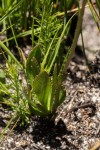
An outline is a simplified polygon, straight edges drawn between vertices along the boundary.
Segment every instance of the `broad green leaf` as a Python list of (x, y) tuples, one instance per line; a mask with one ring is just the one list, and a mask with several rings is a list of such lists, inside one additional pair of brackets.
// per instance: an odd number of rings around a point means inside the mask
[(62, 84), (61, 80), (58, 80), (56, 83), (56, 85), (55, 90), (56, 90), (54, 99), (54, 103), (53, 110), (51, 111), (55, 112), (58, 106), (64, 101), (66, 94), (66, 92), (63, 87)]
[(38, 47), (35, 54), (35, 58), (37, 59), (38, 64), (40, 64), (42, 60), (42, 57), (40, 47)]
[(60, 81), (57, 81), (55, 89), (55, 93), (54, 102), (53, 111), (54, 113), (59, 105), (59, 96), (61, 85), (62, 84), (58, 82)]
[(33, 82), (33, 81), (36, 75), (38, 75), (40, 71), (40, 68), (38, 63), (35, 57), (31, 58), (32, 57), (29, 57), (26, 64), (26, 70), (27, 76), (32, 86)]
[(51, 92), (52, 88), (51, 90), (51, 84), (49, 76), (47, 73), (47, 72), (44, 71), (42, 72), (38, 75), (36, 77), (33, 83), (33, 86), (34, 92), (36, 95), (38, 100), (45, 108), (45, 109), (49, 111), (50, 109), (51, 111)]
[(66, 90), (65, 92), (64, 87), (61, 87), (59, 95), (59, 105), (65, 100), (66, 94)]
[(48, 112), (46, 111), (42, 105), (38, 104), (35, 103), (31, 101), (30, 103), (29, 101), (29, 106), (31, 113), (39, 116), (46, 116)]
[(56, 91), (57, 81), (58, 80), (57, 75), (57, 64), (55, 64), (54, 69), (52, 80), (52, 98), (51, 99), (52, 111), (55, 110), (56, 101), (55, 98)]
[(27, 62), (30, 61), (34, 56), (37, 60), (36, 55), (39, 48), (39, 44), (37, 45), (36, 45), (30, 53), (28, 57)]

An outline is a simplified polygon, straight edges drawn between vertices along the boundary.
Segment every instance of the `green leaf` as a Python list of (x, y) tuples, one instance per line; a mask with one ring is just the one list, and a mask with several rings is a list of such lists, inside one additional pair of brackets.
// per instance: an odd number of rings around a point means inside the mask
[(10, 51), (3, 43), (4, 42), (0, 41), (0, 45), (5, 52), (7, 52), (7, 53), (12, 59), (13, 60), (14, 60), (19, 67), (23, 68), (21, 64)]
[(40, 71), (40, 68), (38, 63), (35, 57), (31, 58), (32, 57), (29, 57), (26, 64), (26, 72), (31, 85), (33, 84), (33, 81), (36, 75), (38, 75)]
[(52, 96), (51, 100), (53, 101), (51, 101), (52, 107), (52, 111), (55, 110), (56, 100), (55, 101), (56, 88), (58, 79), (57, 76), (57, 64), (55, 64), (54, 69), (52, 81)]
[[(27, 30), (29, 31), (25, 31), (21, 33), (20, 32), (17, 36), (16, 34), (16, 38), (24, 37), (28, 37), (27, 36), (32, 34), (32, 30)], [(34, 35), (40, 34), (39, 33), (41, 28), (40, 27), (35, 29), (34, 30)], [(9, 37), (11, 38), (8, 38), (3, 41), (4, 43), (10, 41), (14, 39), (14, 37)]]
[(62, 83), (63, 82), (57, 81), (55, 89), (55, 95), (54, 99), (52, 112), (55, 112), (57, 108), (64, 100), (66, 95), (66, 91), (65, 91), (63, 86), (62, 88)]
[(77, 0), (72, 1), (74, 0), (66, 0), (67, 8), (69, 10), (71, 10), (73, 6), (77, 4)]
[(59, 105), (65, 100), (66, 94), (66, 90), (65, 92), (64, 87), (61, 87), (59, 95)]
[(9, 94), (9, 90), (6, 86), (6, 85), (1, 82), (0, 83), (0, 94), (2, 91), (2, 93), (10, 95)]
[(47, 112), (42, 105), (34, 103), (35, 102), (31, 101), (29, 102), (29, 106), (31, 113), (39, 116), (46, 116), (47, 114)]
[[(100, 17), (93, 6), (93, 4), (88, 0), (88, 4), (90, 8), (92, 14), (95, 22), (97, 26), (99, 31), (100, 31), (100, 27), (99, 23), (100, 21)], [(99, 5), (97, 6), (100, 7), (100, 2), (97, 1)]]
[(21, 5), (24, 1), (25, 0), (20, 0), (14, 7), (9, 10), (8, 11), (0, 20), (0, 24), (8, 17)]
[(40, 44), (36, 45), (30, 53), (28, 57), (27, 61), (29, 61), (34, 57), (36, 56), (36, 52), (38, 51), (39, 45)]
[(96, 3), (98, 7), (100, 13), (100, 0), (96, 0)]
[(66, 31), (69, 27), (69, 25), (72, 19), (75, 15), (75, 13), (69, 20), (65, 26), (60, 36), (56, 45), (55, 46), (55, 51), (54, 49), (51, 55), (48, 60), (48, 62), (45, 68), (48, 73), (50, 73), (51, 70), (53, 65), (54, 65), (54, 63), (58, 54), (59, 50), (62, 40), (63, 37)]
[(44, 106), (46, 110), (50, 111), (51, 109), (51, 92), (52, 88), (51, 90), (51, 84), (49, 76), (47, 73), (47, 72), (44, 71), (42, 72), (38, 75), (36, 77), (33, 83), (33, 88), (39, 102)]
[(3, 70), (0, 70), (0, 82), (5, 83), (5, 74)]
[(48, 62), (48, 58), (50, 54), (52, 46), (56, 38), (59, 31), (61, 27), (60, 25), (55, 35), (54, 36), (54, 37), (51, 42), (48, 49), (47, 50), (46, 54), (45, 55), (41, 64), (42, 71), (45, 67), (45, 65), (48, 65), (46, 63)]
[(35, 57), (37, 60), (38, 64), (42, 63), (41, 62), (41, 57), (42, 59), (41, 52), (41, 51), (39, 47), (38, 47), (37, 51), (36, 49)]

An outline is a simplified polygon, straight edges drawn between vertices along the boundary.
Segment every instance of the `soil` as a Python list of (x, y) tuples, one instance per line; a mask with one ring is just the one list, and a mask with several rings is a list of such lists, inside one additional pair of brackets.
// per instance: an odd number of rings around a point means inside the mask
[[(26, 127), (22, 127), (18, 126), (14, 129), (12, 129), (12, 126), (8, 128), (4, 135), (3, 139), (0, 140), (0, 150), (99, 150), (100, 148), (100, 53), (97, 53), (94, 59), (91, 63), (91, 67), (93, 71), (91, 72), (85, 64), (85, 60), (81, 57), (77, 55), (74, 57), (69, 66), (69, 68), (66, 74), (66, 79), (63, 84), (64, 84), (66, 91), (66, 98), (63, 104), (58, 108), (57, 113), (56, 119), (54, 123), (51, 122), (45, 118), (44, 118), (33, 116), (30, 119), (30, 124)], [(9, 121), (8, 116), (12, 113), (9, 111), (7, 111), (5, 106), (3, 104), (3, 107), (0, 106), (0, 134), (6, 126), (7, 122)], [(30, 47), (27, 46), (27, 47), (24, 51), (28, 54)], [(99, 49), (100, 51), (100, 46)]]
[[(95, 60), (92, 64), (93, 69), (94, 67), (94, 72), (90, 73), (88, 69), (84, 64), (84, 60), (80, 60), (76, 63), (75, 61), (76, 57), (74, 57), (70, 64), (68, 71), (66, 75), (66, 79), (64, 83), (64, 85), (66, 89), (66, 99), (62, 105), (58, 108), (55, 123), (49, 122), (47, 119), (39, 117), (33, 116), (31, 117), (29, 126), (25, 128), (17, 126), (9, 135), (11, 128), (7, 130), (3, 139), (1, 139), (1, 144), (0, 150), (34, 150), (32, 149), (42, 150), (87, 150), (91, 148), (97, 143), (99, 148), (100, 144), (100, 54), (98, 54), (96, 59)], [(7, 117), (10, 112), (8, 112), (3, 108), (4, 107), (0, 108), (0, 116), (1, 114), (0, 122), (0, 131), (2, 131), (5, 126), (7, 121)]]

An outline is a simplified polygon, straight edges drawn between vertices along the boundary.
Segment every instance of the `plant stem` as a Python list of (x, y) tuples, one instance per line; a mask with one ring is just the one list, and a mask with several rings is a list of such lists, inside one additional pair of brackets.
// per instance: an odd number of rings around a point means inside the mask
[(67, 53), (66, 60), (66, 62), (63, 70), (63, 74), (65, 74), (66, 70), (67, 69), (71, 59), (73, 57), (74, 53), (77, 43), (78, 39), (81, 29), (82, 25), (82, 21), (84, 13), (84, 11), (87, 0), (83, 0), (82, 7), (83, 8), (79, 10), (79, 15), (77, 24), (74, 37), (73, 42), (71, 46), (71, 49), (70, 47)]
[(15, 57), (8, 48), (4, 45), (2, 41), (0, 41), (0, 46), (6, 53), (7, 51), (8, 56), (10, 56), (22, 69), (22, 65), (21, 64)]

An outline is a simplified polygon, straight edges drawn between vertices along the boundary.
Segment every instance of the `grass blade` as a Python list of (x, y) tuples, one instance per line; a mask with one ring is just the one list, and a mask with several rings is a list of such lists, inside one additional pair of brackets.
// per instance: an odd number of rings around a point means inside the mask
[(0, 45), (5, 52), (7, 52), (8, 55), (16, 62), (18, 66), (22, 68), (22, 66), (12, 53), (10, 51), (3, 43), (4, 42), (0, 41)]

